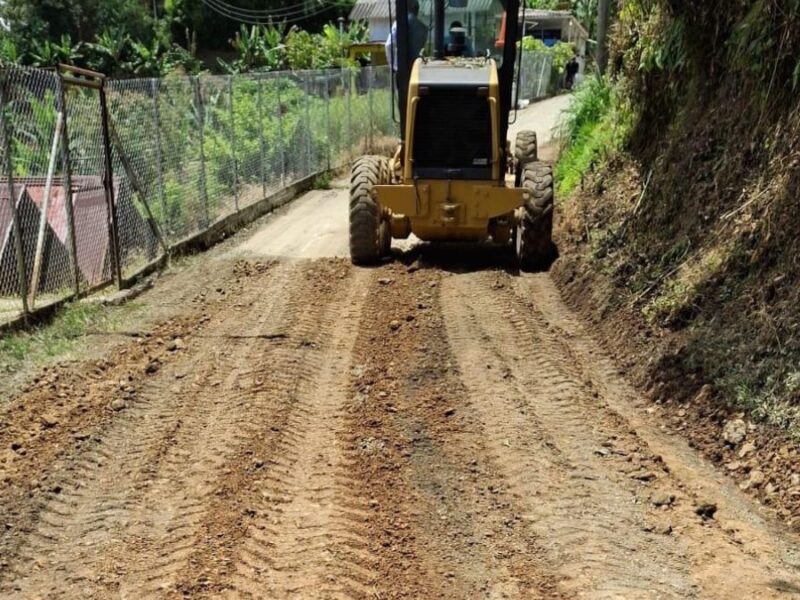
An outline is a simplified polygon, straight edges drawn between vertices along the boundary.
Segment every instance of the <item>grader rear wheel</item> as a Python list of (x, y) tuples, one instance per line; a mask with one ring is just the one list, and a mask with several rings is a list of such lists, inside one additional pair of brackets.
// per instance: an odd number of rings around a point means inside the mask
[(546, 163), (536, 162), (526, 165), (522, 170), (522, 186), (530, 192), (530, 198), (523, 207), (521, 220), (517, 227), (516, 238), (517, 255), (521, 270), (529, 271), (539, 271), (548, 269), (556, 257), (556, 248), (552, 241), (554, 196), (552, 167)]
[(371, 191), (375, 185), (389, 183), (389, 165), (387, 157), (377, 156), (364, 156), (357, 159), (353, 165), (351, 177), (349, 215), (349, 234), (351, 261), (357, 265), (367, 265), (376, 263), (387, 254), (391, 240), (388, 225), (383, 216), (383, 212), (377, 201), (372, 198)]

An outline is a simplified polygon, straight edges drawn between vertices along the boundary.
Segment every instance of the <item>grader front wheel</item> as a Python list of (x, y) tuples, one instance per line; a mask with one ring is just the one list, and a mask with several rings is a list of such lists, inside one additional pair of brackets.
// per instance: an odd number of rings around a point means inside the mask
[(364, 156), (357, 159), (353, 165), (351, 177), (349, 215), (349, 234), (351, 261), (357, 265), (368, 265), (378, 263), (383, 256), (387, 255), (391, 241), (388, 223), (384, 220), (381, 207), (371, 194), (372, 188), (376, 185), (389, 183), (389, 166), (387, 157), (377, 156)]

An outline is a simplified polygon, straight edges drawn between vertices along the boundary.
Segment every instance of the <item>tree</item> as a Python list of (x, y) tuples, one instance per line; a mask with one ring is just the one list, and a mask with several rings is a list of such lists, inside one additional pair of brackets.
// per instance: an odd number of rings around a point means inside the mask
[(59, 40), (66, 34), (76, 42), (93, 42), (96, 36), (106, 30), (121, 28), (133, 38), (149, 41), (153, 34), (152, 16), (144, 3), (139, 0), (7, 0), (0, 9), (2, 17), (10, 24), (10, 35), (23, 42), (23, 47), (27, 50), (35, 39)]

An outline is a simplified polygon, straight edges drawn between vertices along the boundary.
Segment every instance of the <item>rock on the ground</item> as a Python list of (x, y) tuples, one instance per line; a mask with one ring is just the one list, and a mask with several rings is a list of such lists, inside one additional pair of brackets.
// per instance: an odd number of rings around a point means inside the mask
[(660, 493), (653, 496), (652, 501), (653, 505), (659, 507), (666, 506), (670, 506), (674, 502), (675, 498), (674, 494), (666, 493)]
[(748, 488), (761, 486), (765, 482), (766, 477), (763, 471), (757, 470), (751, 471), (748, 479), (746, 482)]
[(751, 453), (756, 449), (755, 443), (751, 442), (745, 442), (742, 446), (738, 454), (739, 458), (744, 458)]
[(41, 416), (40, 420), (43, 427), (48, 429), (54, 427), (58, 424), (58, 419), (54, 416), (49, 414), (45, 414)]
[(743, 442), (747, 433), (747, 426), (743, 419), (735, 419), (727, 422), (723, 429), (723, 439), (729, 444), (736, 446)]
[(111, 406), (112, 410), (117, 411), (123, 410), (127, 407), (127, 403), (123, 400), (119, 398), (112, 400), (110, 407)]

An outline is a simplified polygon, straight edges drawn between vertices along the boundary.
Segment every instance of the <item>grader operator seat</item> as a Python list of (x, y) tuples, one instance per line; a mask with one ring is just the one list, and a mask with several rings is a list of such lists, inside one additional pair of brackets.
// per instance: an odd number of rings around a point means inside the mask
[[(551, 240), (553, 199), (551, 167), (537, 160), (535, 132), (520, 132), (513, 157), (506, 141), (511, 110), (520, 10), (519, 0), (491, 0), (472, 11), (467, 0), (430, 0), (396, 0), (396, 77), (400, 109), (401, 142), (393, 158), (370, 156), (359, 158), (353, 166), (350, 206), (350, 253), (355, 264), (377, 263), (388, 254), (392, 238), (406, 238), (412, 234), (425, 241), (489, 241), (515, 247), (522, 268), (539, 269), (548, 267), (555, 253)], [(414, 18), (429, 24), (427, 42), (419, 58), (410, 53)], [(465, 44), (469, 38), (475, 56), (449, 56), (450, 46)], [(463, 24), (455, 38), (445, 34), (445, 22)], [(420, 13), (408, 19), (409, 9), (416, 11)]]

